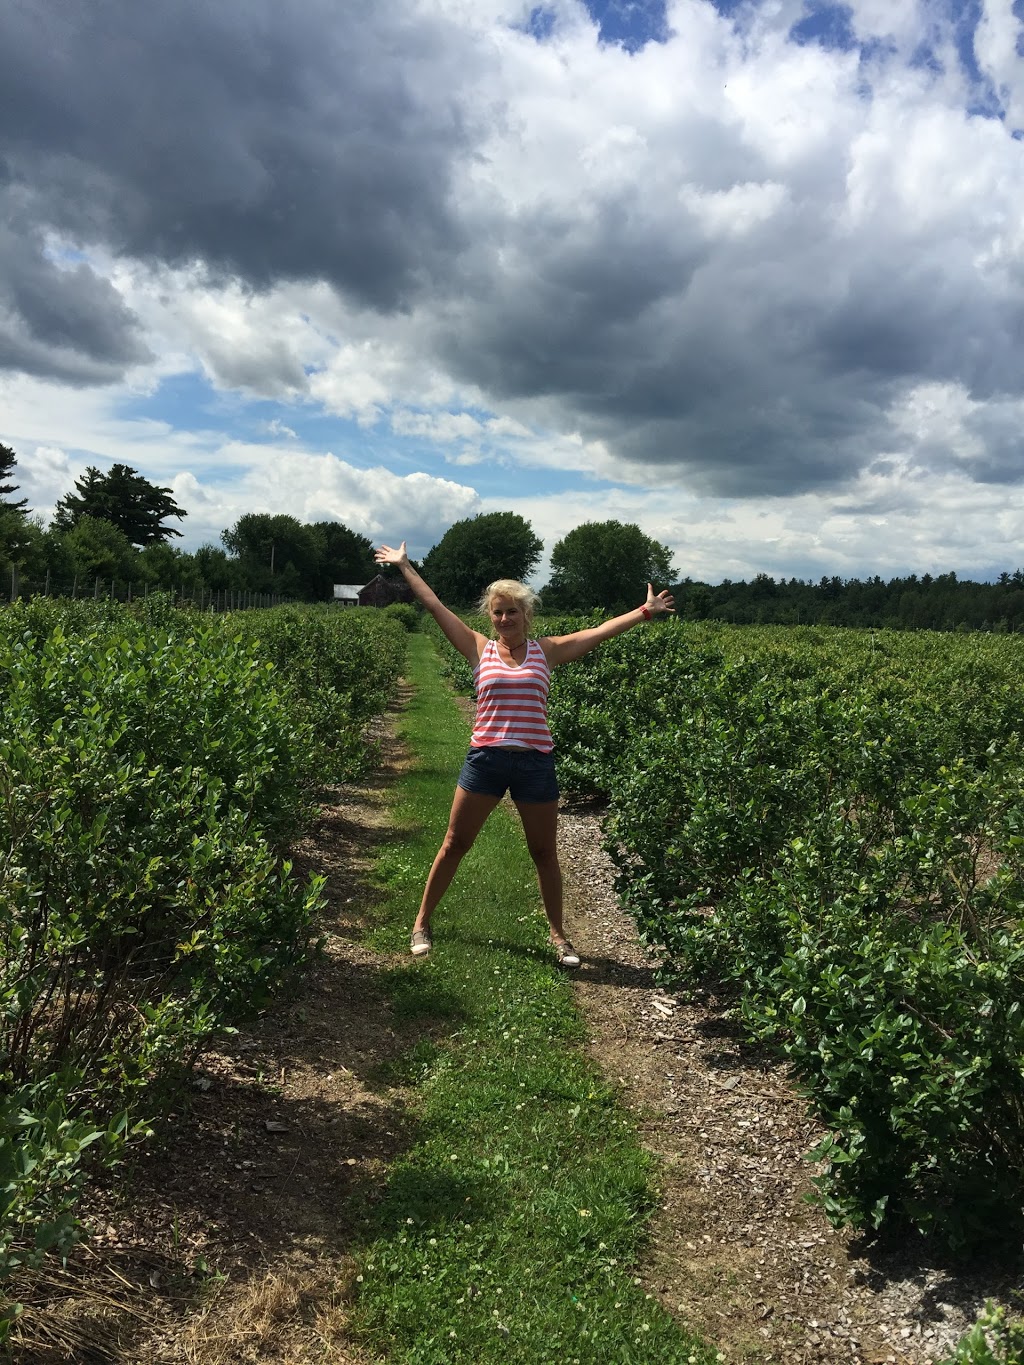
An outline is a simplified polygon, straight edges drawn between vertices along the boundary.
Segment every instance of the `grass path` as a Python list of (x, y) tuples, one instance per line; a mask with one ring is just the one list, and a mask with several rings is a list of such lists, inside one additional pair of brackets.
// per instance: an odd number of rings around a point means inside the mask
[[(363, 1255), (355, 1325), (363, 1341), (396, 1362), (507, 1362), (612, 1365), (715, 1361), (717, 1352), (688, 1336), (634, 1281), (633, 1268), (643, 1246), (653, 1172), (632, 1125), (582, 1050), (583, 1028), (568, 982), (552, 964), (533, 869), (513, 811), (500, 807), (491, 818), (435, 918), (435, 950), (427, 962), (404, 961), (387, 979), (396, 1013), (421, 1028), (422, 1038), (399, 1065), (405, 1079), (417, 1083), (418, 1142), (392, 1166), (383, 1199), (367, 1211), (367, 1249)], [(467, 743), (467, 727), (440, 676), (429, 639), (412, 636), (408, 671), (415, 693), (399, 724), (416, 761), (396, 796), (394, 839), (378, 858), (386, 926), (378, 931), (382, 947), (402, 948), (427, 869), (445, 829), (453, 782)]]

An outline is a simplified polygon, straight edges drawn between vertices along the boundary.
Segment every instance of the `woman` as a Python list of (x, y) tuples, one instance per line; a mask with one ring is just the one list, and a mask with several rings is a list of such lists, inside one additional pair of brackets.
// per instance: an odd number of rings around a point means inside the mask
[(405, 541), (396, 549), (384, 545), (374, 553), (377, 563), (397, 566), (417, 598), (473, 669), (479, 703), (469, 753), (459, 776), (446, 835), (431, 868), (411, 936), (411, 954), (422, 958), (431, 951), (431, 916), (492, 810), (507, 790), (518, 810), (536, 873), (558, 963), (567, 968), (579, 966), (580, 958), (563, 931), (562, 878), (557, 852), (558, 791), (546, 711), (550, 668), (579, 658), (601, 643), (656, 615), (675, 611), (672, 597), (667, 590), (656, 595), (649, 583), (646, 604), (598, 625), (563, 636), (528, 638), (537, 597), (530, 588), (512, 580), (499, 580), (487, 587), (480, 607), (491, 619), (493, 639), (473, 630), (443, 604), (409, 562)]

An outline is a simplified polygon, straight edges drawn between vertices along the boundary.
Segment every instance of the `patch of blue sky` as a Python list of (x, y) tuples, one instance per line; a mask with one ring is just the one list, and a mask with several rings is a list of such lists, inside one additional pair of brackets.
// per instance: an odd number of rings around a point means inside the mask
[[(514, 439), (509, 443), (486, 427), (493, 414), (484, 410), (466, 412), (479, 425), (479, 434), (433, 439), (427, 433), (394, 431), (386, 412), (371, 426), (330, 412), (318, 403), (257, 399), (217, 388), (197, 372), (167, 376), (151, 394), (127, 394), (118, 405), (117, 416), (121, 421), (163, 424), (174, 434), (195, 439), (202, 481), (225, 485), (243, 477), (245, 470), (231, 462), (218, 471), (210, 460), (219, 443), (247, 443), (254, 447), (287, 448), (313, 455), (331, 454), (357, 469), (387, 468), (399, 476), (419, 471), (474, 488), (484, 498), (507, 497), (510, 486), (528, 479), (531, 493), (552, 494), (578, 487), (579, 472), (532, 466), (525, 470), (518, 460)], [(429, 431), (432, 414), (423, 413)]]
[(970, 84), (971, 96), (967, 105), (967, 114), (992, 118), (1002, 117), (1004, 112), (998, 93), (990, 80), (979, 68), (974, 45), (975, 34), (983, 13), (981, 0), (949, 0), (954, 41), (960, 64)]
[(556, 16), (554, 10), (540, 4), (532, 9), (524, 25), (521, 26), (523, 30), (541, 42), (547, 40), (554, 31)]
[[(468, 408), (448, 415), (456, 420), (449, 434), (444, 434), (445, 416), (427, 410), (407, 409), (402, 415), (409, 429), (407, 433), (392, 430), (384, 418), (379, 425), (380, 441), (387, 446), (394, 461), (411, 465), (432, 475), (468, 484), (486, 497), (506, 495), (510, 484), (528, 478), (531, 493), (561, 492), (579, 487), (579, 472), (575, 469), (563, 471), (553, 467), (531, 463), (529, 452), (518, 448), (518, 438), (490, 428), (495, 414), (485, 409)], [(540, 433), (525, 436), (531, 447), (543, 439)], [(465, 434), (458, 434), (459, 419), (468, 419)], [(416, 431), (417, 418), (423, 418), (425, 432)], [(437, 436), (430, 433), (439, 417)]]
[(974, 36), (982, 14), (981, 0), (948, 0), (954, 40), (958, 56), (965, 72), (972, 81), (980, 82), (984, 79), (977, 63), (974, 47)]
[(911, 68), (929, 70), (935, 75), (942, 75), (945, 68), (934, 48), (928, 41), (921, 41), (911, 55), (908, 63)]
[(895, 56), (898, 51), (897, 45), (892, 39), (872, 37), (860, 44), (860, 70), (857, 87), (859, 95), (865, 100), (870, 100), (874, 93), (874, 79), (878, 68), (883, 66)]
[(88, 262), (89, 258), (85, 251), (58, 242), (48, 241), (43, 248), (43, 256), (59, 267), (69, 267)]
[[(146, 394), (126, 394), (118, 404), (117, 417), (123, 421), (161, 424), (177, 435), (194, 440), (203, 466), (203, 480), (230, 482), (242, 476), (239, 468), (232, 464), (224, 466), (221, 480), (208, 464), (209, 454), (220, 444), (238, 442), (270, 446), (286, 445), (308, 450), (327, 450), (337, 439), (339, 425), (357, 431), (356, 424), (325, 415), (318, 406), (251, 398), (237, 392), (218, 389), (199, 373), (187, 372), (165, 377), (154, 391)], [(366, 452), (365, 433), (361, 433), (358, 448), (354, 436), (347, 444)], [(350, 462), (371, 465), (372, 457)]]
[(859, 46), (853, 24), (852, 11), (848, 5), (825, 3), (820, 0), (810, 0), (804, 17), (792, 26), (788, 35), (790, 40), (800, 45), (816, 44), (827, 50), (851, 51)]
[(585, 0), (586, 8), (599, 29), (599, 39), (602, 43), (618, 45), (630, 52), (639, 51), (650, 42), (665, 43), (669, 36), (665, 0)]
[[(639, 51), (650, 42), (666, 42), (669, 36), (665, 0), (584, 0), (587, 11), (598, 27), (599, 41), (606, 44), (616, 44), (631, 52)], [(545, 4), (533, 6), (524, 24), (517, 26), (541, 43), (550, 39), (556, 28), (557, 16), (554, 10)]]
[(176, 432), (201, 432), (236, 436), (248, 426), (252, 410), (264, 406), (280, 406), (243, 399), (237, 394), (217, 389), (202, 375), (193, 370), (164, 377), (156, 389), (144, 394), (127, 393), (118, 404), (118, 416), (123, 419), (163, 423)]
[(725, 17), (731, 17), (744, 9), (750, 8), (752, 0), (709, 0), (716, 10)]
[[(974, 44), (975, 34), (983, 13), (982, 0), (934, 0), (936, 18), (947, 27), (970, 91), (965, 111), (970, 115), (999, 118), (1004, 113), (997, 91), (978, 65)], [(858, 39), (854, 26), (851, 6), (833, 0), (805, 0), (805, 14), (789, 29), (790, 40), (801, 45), (816, 44), (829, 50), (850, 51), (859, 47), (862, 58), (866, 63), (890, 50), (884, 42), (874, 37)], [(942, 75), (944, 70), (943, 63), (931, 41), (924, 37), (910, 58), (910, 66)], [(764, 0), (709, 0), (720, 14), (731, 16), (760, 5)], [(1024, 0), (1013, 0), (1013, 13), (1024, 22)], [(1024, 57), (1024, 32), (1024, 28), (1018, 40), (1018, 49)]]
[[(385, 468), (399, 476), (418, 472), (473, 488), (484, 499), (507, 499), (511, 488), (543, 497), (578, 491), (582, 472), (575, 466), (563, 470), (536, 460), (536, 448), (543, 440), (543, 432), (520, 437), (490, 428), (493, 412), (474, 408), (450, 416), (473, 419), (464, 436), (444, 420), (447, 414), (413, 410), (404, 416), (424, 418), (422, 431), (414, 421), (396, 429), (386, 411), (371, 425), (332, 413), (316, 401), (284, 401), (254, 398), (232, 390), (221, 390), (195, 371), (166, 376), (153, 392), (124, 394), (116, 408), (119, 421), (164, 425), (170, 433), (195, 443), (196, 473), (205, 484), (225, 486), (245, 477), (245, 469), (233, 460), (218, 467), (215, 454), (219, 445), (246, 444), (255, 448), (290, 449), (314, 456), (330, 454), (357, 469)], [(582, 475), (590, 491), (619, 486), (602, 476)]]
[(420, 470), (437, 477), (452, 477), (451, 468), (436, 447), (419, 439), (396, 434), (383, 418), (374, 424), (362, 423), (329, 411), (316, 403), (280, 403), (268, 400), (249, 401), (237, 415), (230, 431), (231, 439), (246, 441), (255, 447), (287, 448), (313, 456), (331, 455), (355, 469), (366, 470), (384, 467), (399, 475)]
[(897, 43), (890, 37), (878, 37), (872, 36), (860, 42), (860, 55), (862, 64), (866, 65), (892, 58), (898, 51)]

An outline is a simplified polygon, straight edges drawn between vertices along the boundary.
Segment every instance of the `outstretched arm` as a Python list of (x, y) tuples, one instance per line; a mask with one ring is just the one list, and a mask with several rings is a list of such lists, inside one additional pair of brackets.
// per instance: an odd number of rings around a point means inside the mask
[(424, 607), (435, 619), (445, 635), (456, 649), (475, 667), (479, 660), (481, 650), (485, 642), (485, 637), (473, 631), (457, 616), (445, 606), (409, 561), (404, 539), (397, 549), (383, 545), (374, 553), (377, 564), (390, 564), (399, 568), (414, 594)]
[(540, 643), (550, 666), (578, 659), (604, 641), (624, 633), (636, 625), (656, 615), (674, 613), (674, 599), (667, 589), (655, 594), (649, 582), (646, 601), (644, 605), (597, 625), (565, 636), (544, 638)]

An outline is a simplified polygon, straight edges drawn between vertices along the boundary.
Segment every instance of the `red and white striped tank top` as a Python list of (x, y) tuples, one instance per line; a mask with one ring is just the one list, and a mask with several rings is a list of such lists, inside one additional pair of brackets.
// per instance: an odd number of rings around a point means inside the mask
[(478, 702), (471, 746), (480, 747), (508, 745), (532, 748), (542, 752), (550, 752), (554, 747), (547, 720), (547, 701), (550, 679), (550, 669), (540, 645), (534, 640), (527, 641), (527, 653), (522, 665), (512, 668), (501, 661), (495, 641), (489, 640), (474, 673)]

